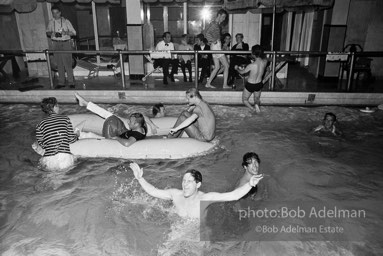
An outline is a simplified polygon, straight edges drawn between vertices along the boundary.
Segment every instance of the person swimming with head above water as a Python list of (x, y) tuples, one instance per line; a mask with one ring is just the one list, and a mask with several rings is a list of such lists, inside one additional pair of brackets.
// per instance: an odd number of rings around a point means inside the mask
[(158, 103), (153, 106), (152, 111), (153, 118), (165, 117), (166, 116), (165, 107), (162, 103)]
[(324, 133), (330, 133), (333, 135), (338, 136), (342, 135), (342, 131), (337, 127), (337, 120), (336, 115), (330, 112), (329, 112), (324, 115), (323, 123), (317, 127), (313, 129), (313, 132), (317, 134)]
[(36, 141), (32, 146), (35, 151), (43, 156), (40, 160), (40, 164), (45, 168), (49, 170), (59, 170), (68, 168), (74, 164), (74, 156), (71, 154), (69, 145), (77, 141), (79, 134), (75, 133), (70, 120), (68, 116), (59, 114), (59, 107), (57, 99), (53, 97), (44, 98), (40, 104), (42, 111), (48, 115), (36, 127)]
[[(143, 169), (138, 164), (133, 162), (130, 165), (135, 177), (146, 192), (150, 195), (154, 197), (166, 200), (171, 200), (173, 203), (177, 214), (182, 217), (193, 218), (201, 218), (200, 213), (205, 211), (209, 204), (216, 202), (225, 202), (238, 200), (247, 194), (252, 188), (256, 186), (263, 177), (263, 175), (254, 175), (250, 177), (249, 181), (244, 183), (243, 185), (232, 191), (224, 193), (212, 192), (205, 193), (199, 190), (202, 184), (202, 176), (200, 172), (193, 169), (186, 171), (183, 177), (182, 184), (182, 190), (178, 189), (158, 189), (152, 185), (143, 178)], [(200, 201), (205, 201), (202, 205)], [(199, 208), (203, 206), (204, 209)]]
[[(242, 166), (245, 171), (244, 175), (243, 175), (237, 183), (235, 187), (236, 188), (243, 186), (245, 184), (250, 181), (251, 177), (255, 175), (258, 175), (259, 170), (260, 160), (259, 156), (254, 152), (247, 152), (243, 157)], [(250, 196), (252, 197), (256, 195), (257, 191), (257, 186), (255, 186), (242, 198), (246, 198)]]
[[(142, 140), (146, 138), (147, 130), (145, 118), (141, 113), (134, 113), (130, 115), (127, 124), (128, 127), (126, 127), (123, 121), (119, 118), (108, 111), (91, 102), (87, 101), (77, 93), (75, 93), (75, 96), (78, 100), (80, 106), (86, 106), (88, 110), (89, 110), (105, 119), (102, 132), (102, 136), (109, 139), (114, 139), (124, 146), (129, 147), (137, 141)], [(92, 136), (87, 136), (85, 137), (89, 138)]]

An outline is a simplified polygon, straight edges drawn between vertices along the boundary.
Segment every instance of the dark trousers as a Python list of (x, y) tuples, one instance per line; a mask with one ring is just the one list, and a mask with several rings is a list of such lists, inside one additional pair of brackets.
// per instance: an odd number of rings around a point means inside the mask
[(191, 60), (188, 60), (185, 64), (185, 62), (186, 61), (182, 60), (181, 59), (180, 64), (183, 74), (184, 78), (186, 79), (187, 75), (186, 77), (186, 68), (188, 69), (189, 75), (189, 79), (192, 80), (192, 69)]
[(178, 59), (156, 59), (153, 65), (155, 69), (160, 66), (164, 69), (163, 70), (164, 80), (166, 80), (169, 75), (169, 68), (170, 64), (172, 66), (171, 75), (177, 74), (178, 72)]
[(232, 82), (230, 83), (234, 82), (235, 77), (238, 75), (238, 72), (234, 69), (235, 65), (241, 66), (242, 65), (246, 65), (250, 63), (249, 59), (242, 57), (234, 55), (233, 55), (230, 62), (229, 72), (228, 81)]
[(198, 67), (201, 68), (201, 75), (199, 77), (199, 81), (203, 81), (204, 78), (210, 76), (210, 59), (208, 58), (200, 58), (198, 62)]
[[(54, 58), (58, 68), (58, 73), (59, 75), (58, 80), (58, 84), (62, 85), (65, 84), (65, 72), (67, 73), (67, 77), (69, 85), (70, 84), (74, 84), (74, 80), (72, 64), (72, 54), (70, 53), (54, 53)], [(72, 50), (72, 48), (70, 40), (69, 40), (61, 42), (62, 41), (52, 41), (53, 45), (53, 50)]]

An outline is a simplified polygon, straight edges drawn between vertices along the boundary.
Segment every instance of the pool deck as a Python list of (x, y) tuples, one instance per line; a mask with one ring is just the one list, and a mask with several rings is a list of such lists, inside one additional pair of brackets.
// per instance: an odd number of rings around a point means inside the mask
[[(161, 102), (167, 104), (185, 104), (185, 90), (195, 87), (194, 82), (183, 82), (183, 76), (176, 76), (176, 82), (171, 82), (167, 85), (163, 85), (161, 73), (150, 77), (145, 83), (140, 80), (131, 80), (126, 76), (126, 89), (122, 88), (121, 77), (109, 76), (101, 76), (90, 79), (83, 77), (76, 77), (76, 89), (65, 88), (55, 90), (50, 88), (49, 79), (45, 77), (32, 79), (27, 77), (0, 82), (0, 103), (39, 103), (43, 97), (56, 97), (60, 103), (75, 103), (74, 91), (78, 92), (86, 98), (97, 103), (151, 104)], [(263, 105), (285, 105), (308, 106), (333, 105), (356, 106), (376, 106), (383, 103), (383, 93), (380, 89), (380, 81), (375, 82), (373, 93), (358, 90), (356, 93), (342, 92), (336, 83), (322, 83), (315, 80), (301, 72), (288, 81), (281, 80), (279, 91), (269, 91), (265, 87), (260, 98)], [(236, 89), (222, 90), (222, 79), (220, 75), (213, 83), (218, 89), (211, 89), (203, 87), (206, 82), (197, 86), (204, 99), (211, 104), (242, 105), (242, 98), (243, 82), (241, 78), (235, 81)]]

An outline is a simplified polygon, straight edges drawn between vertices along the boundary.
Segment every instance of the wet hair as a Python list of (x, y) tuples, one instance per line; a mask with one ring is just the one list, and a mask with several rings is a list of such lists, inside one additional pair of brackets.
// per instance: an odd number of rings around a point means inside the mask
[(157, 103), (159, 104), (155, 104), (152, 109), (152, 113), (154, 117), (155, 116), (160, 112), (161, 108), (164, 108), (164, 105), (161, 103)]
[(56, 10), (60, 12), (61, 12), (61, 10), (59, 6), (55, 5), (54, 4), (51, 8), (51, 11)]
[(199, 34), (196, 36), (199, 40), (203, 41), (204, 37), (205, 38), (203, 34), (201, 34), (203, 33)]
[(202, 174), (198, 171), (194, 169), (190, 169), (186, 171), (185, 174), (190, 173), (192, 177), (193, 177), (197, 184), (198, 183), (202, 183)]
[(243, 158), (242, 167), (245, 167), (252, 162), (252, 159), (255, 159), (259, 165), (260, 163), (260, 159), (258, 155), (254, 152), (246, 152), (248, 153), (244, 154)]
[(242, 33), (241, 33), (237, 33), (235, 37), (240, 36), (243, 40), (244, 36)]
[(168, 32), (164, 32), (162, 38), (165, 38), (167, 34), (171, 35), (171, 33), (167, 31)]
[(337, 120), (336, 115), (331, 112), (327, 112), (324, 116), (324, 119), (325, 121), (327, 116), (331, 116), (332, 117), (334, 122), (338, 121)]
[(252, 55), (254, 55), (256, 57), (263, 58), (264, 56), (263, 50), (261, 46), (257, 44), (258, 45), (254, 45), (251, 50), (252, 50)]
[(48, 98), (44, 98), (40, 104), (41, 108), (43, 112), (49, 114), (53, 112), (53, 109), (58, 103), (57, 99), (54, 97), (50, 97)]
[(226, 10), (222, 9), (221, 9), (217, 12), (217, 16), (224, 14), (225, 14), (227, 18), (228, 14)]
[(144, 128), (146, 134), (147, 130), (146, 123), (144, 117), (141, 113), (133, 113), (129, 116), (132, 117), (134, 117), (135, 118), (137, 123), (140, 124), (141, 127)]
[(196, 88), (191, 88), (187, 90), (186, 93), (186, 94), (190, 96), (190, 98), (196, 97), (200, 99), (202, 99), (202, 97), (199, 92)]

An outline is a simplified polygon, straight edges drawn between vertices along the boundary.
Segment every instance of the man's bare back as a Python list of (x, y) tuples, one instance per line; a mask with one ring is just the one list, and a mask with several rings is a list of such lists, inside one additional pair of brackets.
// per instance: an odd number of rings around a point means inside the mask
[(245, 70), (246, 71), (247, 69), (249, 73), (250, 72), (249, 76), (247, 80), (250, 83), (256, 84), (257, 83), (262, 82), (262, 78), (267, 64), (267, 60), (256, 58), (256, 60), (252, 63), (247, 66)]

